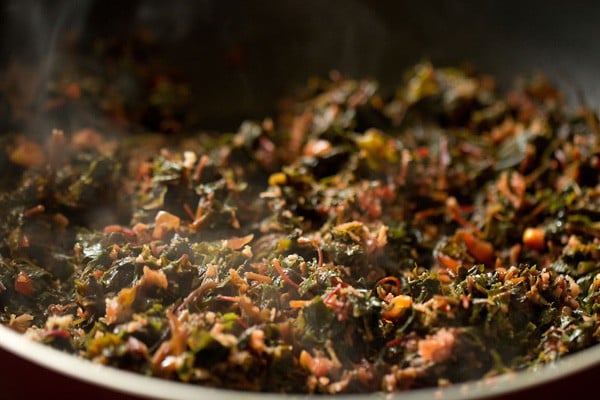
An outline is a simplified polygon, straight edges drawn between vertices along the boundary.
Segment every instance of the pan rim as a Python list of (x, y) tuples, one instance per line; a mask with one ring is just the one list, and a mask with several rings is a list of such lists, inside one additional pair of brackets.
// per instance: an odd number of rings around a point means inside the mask
[[(90, 384), (126, 394), (148, 399), (157, 398), (168, 400), (188, 400), (216, 396), (223, 400), (268, 400), (283, 399), (290, 400), (310, 398), (314, 396), (303, 394), (285, 394), (254, 392), (247, 392), (208, 387), (152, 377), (103, 365), (66, 353), (29, 339), (5, 326), (0, 324), (0, 344), (1, 348), (35, 364), (61, 374)], [(321, 395), (317, 397), (339, 400), (353, 400), (367, 398), (379, 398), (389, 400), (422, 400), (435, 398), (440, 400), (481, 399), (494, 396), (505, 395), (544, 384), (559, 378), (563, 378), (581, 371), (600, 363), (600, 344), (567, 356), (553, 363), (541, 366), (536, 369), (504, 374), (494, 377), (454, 384), (443, 388), (427, 388), (387, 394), (382, 392), (335, 395)]]

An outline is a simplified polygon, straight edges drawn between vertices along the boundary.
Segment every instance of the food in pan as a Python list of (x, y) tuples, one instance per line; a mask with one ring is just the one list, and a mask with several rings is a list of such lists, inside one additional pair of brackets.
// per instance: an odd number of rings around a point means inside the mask
[[(94, 362), (162, 378), (235, 390), (304, 393), (390, 392), (444, 385), (538, 367), (596, 344), (599, 338), (600, 250), (600, 148), (597, 116), (587, 107), (568, 107), (561, 93), (542, 77), (525, 80), (507, 92), (498, 90), (491, 76), (423, 63), (410, 68), (396, 92), (387, 92), (371, 80), (348, 80), (335, 73), (328, 79), (313, 79), (293, 102), (281, 102), (280, 112), (272, 118), (245, 121), (233, 134), (188, 131), (185, 111), (190, 98), (185, 86), (155, 78), (148, 100), (129, 103), (102, 80), (56, 81), (49, 103), (54, 111), (84, 102), (115, 123), (115, 131), (137, 131), (129, 135), (89, 128), (69, 130), (56, 126), (48, 135), (14, 134), (2, 136), (0, 215), (0, 322), (32, 339)], [(147, 134), (149, 115), (156, 115), (151, 127), (169, 134)]]

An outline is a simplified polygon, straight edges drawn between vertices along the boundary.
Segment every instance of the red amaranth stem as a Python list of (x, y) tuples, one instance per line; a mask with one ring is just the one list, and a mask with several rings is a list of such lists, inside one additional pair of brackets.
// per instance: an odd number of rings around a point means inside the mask
[(299, 285), (290, 278), (284, 271), (278, 259), (274, 259), (273, 261), (273, 265), (278, 273), (282, 278), (285, 282), (299, 290)]

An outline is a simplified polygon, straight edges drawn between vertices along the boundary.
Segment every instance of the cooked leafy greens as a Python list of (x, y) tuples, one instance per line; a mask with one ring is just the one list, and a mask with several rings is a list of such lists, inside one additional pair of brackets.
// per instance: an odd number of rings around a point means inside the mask
[[(341, 79), (313, 80), (302, 95), (275, 119), (244, 122), (236, 133), (114, 136), (87, 129), (67, 133), (56, 129), (48, 139), (16, 134), (2, 138), (3, 161), (11, 172), (0, 177), (0, 321), (32, 339), (96, 362), (144, 374), (202, 385), (253, 391), (320, 393), (395, 391), (446, 384), (532, 368), (596, 344), (600, 337), (600, 147), (597, 117), (588, 108), (569, 109), (559, 92), (543, 78), (533, 78), (505, 94), (498, 93), (491, 77), (424, 63), (415, 66), (395, 93), (387, 93), (374, 82)], [(166, 92), (177, 102), (177, 114), (167, 113), (171, 127), (187, 101), (180, 86), (165, 87), (148, 98), (152, 107), (166, 107), (159, 93)], [(82, 87), (78, 96), (101, 96)]]

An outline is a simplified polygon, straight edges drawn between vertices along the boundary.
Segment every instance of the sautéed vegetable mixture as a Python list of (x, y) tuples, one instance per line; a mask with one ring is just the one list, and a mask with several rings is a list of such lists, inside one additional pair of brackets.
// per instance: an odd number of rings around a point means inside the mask
[[(115, 122), (115, 132), (91, 128), (68, 130), (58, 126), (48, 135), (9, 134), (2, 137), (0, 193), (0, 322), (32, 339), (94, 362), (157, 377), (208, 386), (242, 390), (301, 393), (390, 392), (456, 383), (536, 367), (596, 344), (600, 338), (600, 136), (597, 116), (587, 107), (569, 108), (560, 92), (541, 76), (525, 80), (501, 94), (491, 76), (423, 63), (410, 69), (395, 92), (386, 91), (371, 80), (349, 80), (334, 72), (329, 79), (314, 79), (292, 100), (284, 99), (274, 117), (243, 122), (236, 132), (215, 134), (187, 128), (185, 115), (190, 96), (185, 86), (168, 80), (154, 80), (146, 102), (130, 103), (124, 94), (109, 90), (110, 80), (55, 81), (51, 98), (54, 109), (84, 102)], [(156, 133), (115, 134), (144, 124)]]

